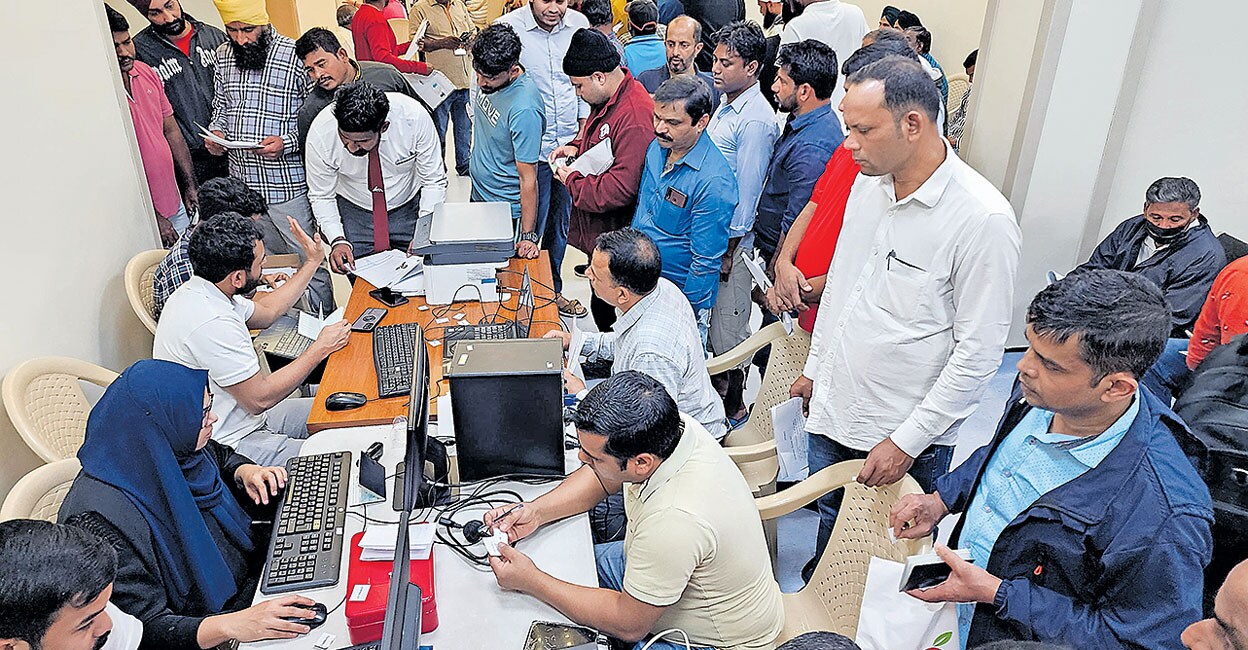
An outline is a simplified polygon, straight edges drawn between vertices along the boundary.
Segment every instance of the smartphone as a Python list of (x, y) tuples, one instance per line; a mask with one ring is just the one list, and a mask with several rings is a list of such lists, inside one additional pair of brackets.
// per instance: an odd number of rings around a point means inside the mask
[(408, 298), (398, 293), (387, 287), (383, 287), (369, 291), (369, 295), (388, 307), (395, 307), (408, 303)]

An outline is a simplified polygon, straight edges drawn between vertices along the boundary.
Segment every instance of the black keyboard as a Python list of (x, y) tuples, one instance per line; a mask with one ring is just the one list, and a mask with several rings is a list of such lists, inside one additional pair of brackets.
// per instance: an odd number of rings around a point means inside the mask
[(286, 490), (278, 509), (260, 591), (266, 595), (335, 585), (339, 579), (351, 462), (351, 452), (295, 457), (289, 460), (287, 466), (289, 474)]
[(416, 323), (403, 323), (376, 327), (373, 332), (373, 350), (378, 386), (378, 396), (384, 398), (405, 395), (411, 391), (412, 373), (414, 360), (412, 355), (419, 329)]
[(462, 340), (504, 340), (517, 338), (516, 333), (516, 324), (512, 322), (475, 325), (463, 325), (449, 326), (443, 329), (444, 349), (444, 358), (450, 358), (452, 353), (451, 342)]

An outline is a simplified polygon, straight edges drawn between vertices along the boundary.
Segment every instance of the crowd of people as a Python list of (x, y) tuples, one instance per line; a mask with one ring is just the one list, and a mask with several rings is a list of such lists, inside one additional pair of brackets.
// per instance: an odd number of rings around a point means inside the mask
[[(958, 155), (971, 91), (952, 99), (944, 68), (932, 55), (933, 34), (913, 12), (889, 6), (872, 26), (859, 6), (840, 0), (758, 0), (763, 24), (749, 21), (741, 0), (529, 0), (487, 23), (485, 2), (468, 0), (362, 0), (341, 5), (336, 28), (313, 27), (294, 40), (274, 30), (262, 0), (215, 0), (225, 32), (188, 15), (177, 0), (128, 0), (150, 23), (133, 35), (124, 15), (105, 7), (166, 257), (154, 271), (155, 357), (125, 370), (93, 408), (78, 458), (83, 466), (53, 524), (24, 520), (0, 523), (0, 648), (203, 648), (307, 634), (308, 598), (293, 594), (251, 606), (274, 506), (288, 478), (283, 464), (300, 451), (313, 401), (297, 392), (324, 359), (347, 344), (348, 323), (330, 323), (301, 355), (274, 372), (260, 365), (250, 339), (298, 304), (331, 312), (330, 272), (351, 276), (361, 256), (410, 248), (417, 222), (447, 200), (449, 165), (471, 181), (471, 200), (509, 204), (516, 257), (549, 259), (558, 311), (565, 319), (592, 318), (596, 332), (550, 333), (596, 377), (567, 375), (582, 466), (541, 498), (484, 517), (511, 540), (489, 563), (501, 588), (527, 593), (628, 647), (676, 650), (687, 643), (653, 634), (678, 627), (692, 648), (775, 649), (785, 609), (751, 490), (720, 442), (751, 413), (744, 387), (764, 355), (712, 377), (705, 359), (731, 350), (752, 334), (751, 314), (761, 310), (764, 325), (786, 319), (811, 336), (808, 360), (789, 392), (803, 401), (811, 474), (849, 459), (863, 461), (857, 482), (879, 488), (912, 476), (922, 491), (899, 499), (887, 522), (897, 539), (925, 538), (954, 513), (949, 546), (969, 551), (970, 561), (937, 544), (951, 576), (914, 599), (957, 604), (961, 647), (1248, 649), (1248, 564), (1206, 589), (1202, 576), (1217, 548), (1213, 505), (1187, 425), (1172, 409), (1213, 349), (1248, 331), (1244, 257), (1231, 262), (1200, 208), (1199, 186), (1184, 176), (1160, 178), (1145, 190), (1142, 213), (1123, 221), (1082, 264), (1029, 299), (1023, 323), (1012, 323), (1022, 236), (1008, 199)], [(590, 512), (600, 586), (572, 585), (545, 572), (514, 545), (550, 522)], [(985, 404), (982, 395), (1001, 366), (1011, 325), (1024, 329), (1028, 345), (1006, 404)], [(1004, 410), (995, 435), (959, 466), (951, 467), (958, 430), (979, 407)], [(812, 579), (842, 509), (839, 490), (819, 498), (815, 553), (800, 573)], [(566, 246), (585, 253), (590, 305), (563, 295)], [(784, 650), (857, 648), (840, 634), (810, 633), (785, 642)], [(413, 87), (431, 74), (445, 75), (454, 89), (432, 108)], [(265, 256), (296, 253), (294, 272), (264, 274)], [(596, 154), (602, 169), (574, 168), (575, 159)], [(396, 38), (394, 20), (408, 20), (412, 39)], [(754, 280), (752, 263), (770, 277), (766, 287)], [(978, 51), (962, 62), (972, 80)]]

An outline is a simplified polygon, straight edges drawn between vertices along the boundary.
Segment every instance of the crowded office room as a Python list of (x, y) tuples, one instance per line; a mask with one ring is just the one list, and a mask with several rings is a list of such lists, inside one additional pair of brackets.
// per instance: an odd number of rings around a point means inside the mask
[(1242, 195), (1248, 90), (1231, 75), (1242, 47), (1209, 25), (1248, 24), (1248, 4), (1216, 0), (70, 0), (57, 9), (15, 1), (5, 22), (10, 149), (24, 154), (4, 167), (10, 238), (64, 247), (10, 246), (8, 266), (31, 274), (4, 291), (13, 312), (0, 351), (0, 650), (1248, 650), (1248, 202)]

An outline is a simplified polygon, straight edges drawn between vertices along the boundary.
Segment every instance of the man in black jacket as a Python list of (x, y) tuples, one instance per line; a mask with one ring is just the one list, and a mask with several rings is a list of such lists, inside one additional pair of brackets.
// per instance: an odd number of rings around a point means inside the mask
[(209, 155), (197, 125), (207, 126), (210, 122), (216, 50), (227, 38), (221, 30), (198, 21), (182, 11), (180, 0), (128, 0), (151, 24), (134, 36), (137, 58), (154, 69), (162, 80), (176, 120), (190, 149), (197, 183), (202, 185), (207, 179), (228, 176), (226, 157)]
[(1166, 177), (1157, 180), (1147, 189), (1143, 213), (1124, 221), (1097, 247), (1088, 262), (1078, 267), (1074, 272), (1092, 269), (1113, 269), (1141, 274), (1161, 288), (1172, 311), (1172, 338), (1185, 338), (1196, 319), (1214, 280), (1226, 263), (1225, 253), (1199, 209), (1200, 190), (1192, 180), (1184, 177)]

